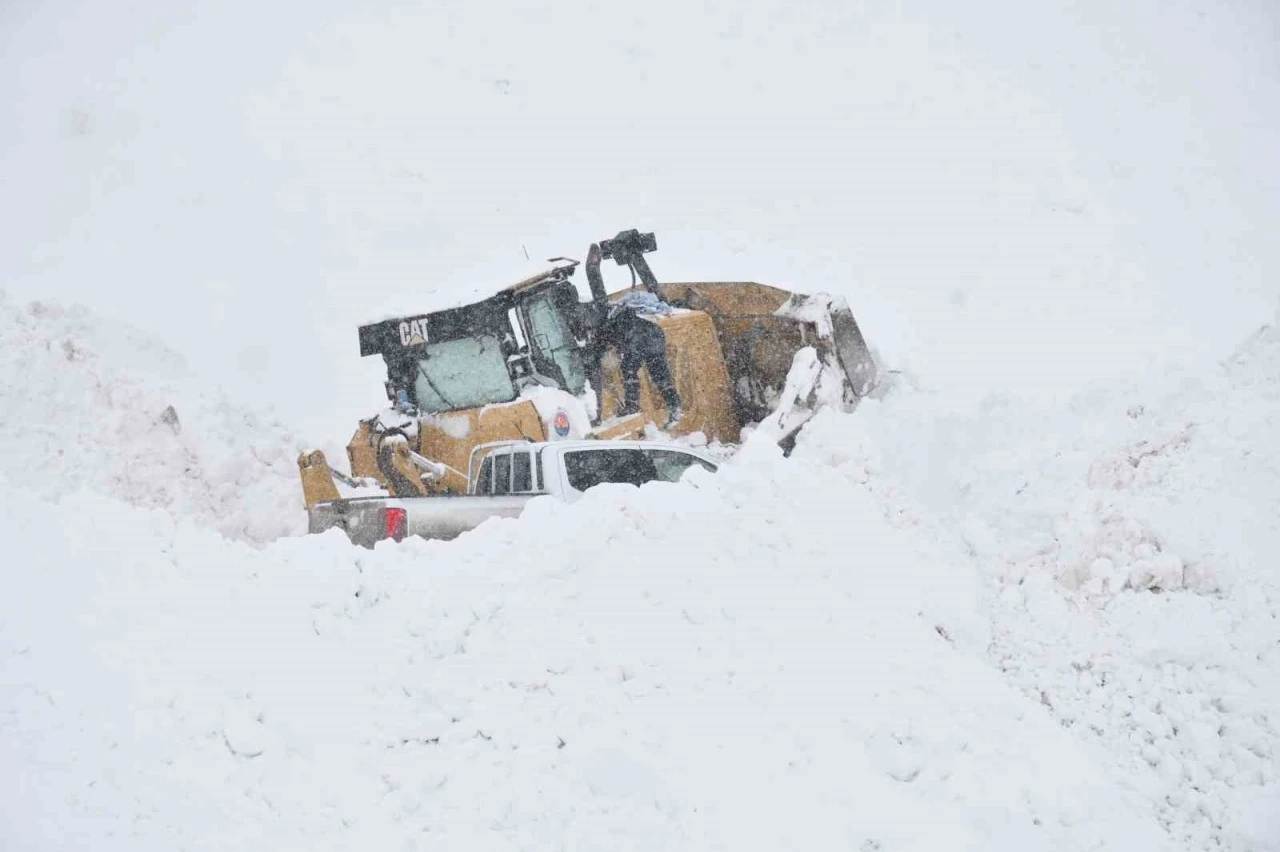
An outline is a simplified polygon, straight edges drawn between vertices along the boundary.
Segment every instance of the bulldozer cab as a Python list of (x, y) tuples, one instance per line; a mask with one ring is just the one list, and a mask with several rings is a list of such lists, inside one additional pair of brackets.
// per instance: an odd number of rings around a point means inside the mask
[(579, 302), (577, 289), (570, 279), (576, 261), (517, 283), (480, 302), (426, 314), (389, 319), (359, 328), (360, 356), (381, 355), (387, 367), (387, 393), (392, 402), (407, 402), (420, 413), (441, 414), (514, 401), (529, 384), (555, 387), (578, 396), (585, 388), (587, 373), (583, 354), (589, 338), (587, 307)]

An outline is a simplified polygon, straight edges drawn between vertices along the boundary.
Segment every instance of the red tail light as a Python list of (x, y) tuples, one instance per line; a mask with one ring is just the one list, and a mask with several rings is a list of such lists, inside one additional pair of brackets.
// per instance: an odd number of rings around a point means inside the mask
[(384, 508), (384, 513), (386, 537), (400, 542), (407, 535), (407, 516), (405, 508)]

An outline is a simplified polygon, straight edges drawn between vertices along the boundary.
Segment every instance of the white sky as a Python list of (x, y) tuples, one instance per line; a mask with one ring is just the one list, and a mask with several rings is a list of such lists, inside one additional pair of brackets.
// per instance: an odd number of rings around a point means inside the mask
[(271, 401), (288, 421), (338, 441), (381, 401), (379, 362), (357, 358), (356, 324), (388, 304), (435, 307), (467, 288), (503, 285), (542, 257), (584, 255), (588, 243), (630, 226), (658, 232), (660, 250), (651, 262), (664, 280), (745, 279), (847, 294), (872, 342), (937, 385), (977, 391), (1063, 387), (1156, 357), (1217, 355), (1273, 313), (1280, 287), (1280, 11), (1266, 0), (1232, 3), (922, 3), (550, 4), (274, 2), (140, 2), (128, 5), (8, 0), (0, 13), (0, 284), (19, 297), (53, 296), (87, 303), (150, 329), (255, 402)]

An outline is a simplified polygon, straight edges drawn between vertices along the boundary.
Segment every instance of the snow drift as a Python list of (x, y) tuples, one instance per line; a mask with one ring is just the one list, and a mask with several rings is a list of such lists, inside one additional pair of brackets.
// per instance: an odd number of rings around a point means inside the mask
[(295, 461), (301, 445), (276, 420), (239, 406), (186, 367), (181, 356), (142, 332), (79, 307), (44, 301), (20, 305), (0, 293), (0, 474), (34, 494), (51, 497), (83, 489), (105, 493), (134, 506), (162, 508), (233, 538), (259, 543), (305, 530)]
[[(182, 433), (153, 422), (164, 382), (123, 379), (155, 364), (145, 339), (112, 347), (94, 338), (91, 314), (10, 309), (8, 395), (40, 414), (100, 406), (113, 438), (55, 418), (52, 426), (98, 461), (76, 468), (48, 445), (21, 468), (44, 486), (19, 486), (11, 450), (0, 487), (7, 553), (16, 554), (0, 619), (2, 728), (4, 846), (36, 850), (87, 841), (99, 849), (404, 846), (746, 849), (801, 846), (867, 849), (1267, 849), (1274, 838), (1277, 654), (1275, 562), (1280, 472), (1274, 440), (1280, 340), (1261, 333), (1220, 370), (1081, 395), (1064, 411), (1023, 410), (997, 399), (963, 415), (910, 388), (849, 415), (826, 413), (811, 423), (788, 460), (766, 440), (751, 440), (720, 473), (639, 488), (599, 488), (573, 507), (539, 499), (520, 520), (495, 520), (451, 543), (412, 541), (361, 552), (338, 534), (260, 540), (294, 522), (292, 465), (220, 466), (208, 435), (242, 448), (263, 437), (256, 421), (188, 398)], [(258, 526), (219, 530), (219, 513), (243, 492), (260, 502)], [(197, 460), (199, 476), (161, 499), (141, 497), (129, 483), (164, 489), (180, 460)], [(1170, 567), (1177, 556), (1181, 582), (1132, 582), (1139, 563)], [(145, 420), (154, 439), (129, 438)]]
[[(1092, 387), (1053, 409), (1019, 398), (989, 398), (974, 411), (958, 411), (936, 395), (906, 392), (860, 412), (853, 439), (828, 458), (883, 499), (888, 515), (967, 556), (990, 582), (991, 660), (1029, 697), (1039, 702), (1101, 760), (1120, 769), (1183, 848), (1280, 849), (1280, 789), (1276, 766), (1280, 732), (1280, 440), (1280, 331), (1263, 327), (1220, 364), (1154, 374), (1135, 384)], [(809, 439), (833, 445), (851, 426), (829, 420), (811, 425)]]
[[(20, 608), (5, 611), (5, 764), (22, 769), (3, 796), (24, 818), (6, 822), (8, 845), (37, 850), (91, 837), (96, 848), (348, 848), (367, 845), (529, 848), (724, 849), (830, 846), (897, 849), (1160, 848), (1160, 832), (1111, 773), (1083, 754), (1043, 708), (1016, 695), (978, 655), (983, 634), (975, 574), (888, 525), (872, 499), (816, 465), (786, 462), (763, 445), (748, 448), (724, 474), (685, 485), (600, 489), (578, 507), (540, 501), (519, 522), (496, 522), (450, 544), (415, 542), (358, 554), (339, 535), (281, 540), (259, 553), (167, 515), (85, 493), (51, 504), (6, 490), (4, 510), (26, 564), (9, 582)], [(57, 519), (70, 514), (102, 519), (95, 532), (64, 529)]]

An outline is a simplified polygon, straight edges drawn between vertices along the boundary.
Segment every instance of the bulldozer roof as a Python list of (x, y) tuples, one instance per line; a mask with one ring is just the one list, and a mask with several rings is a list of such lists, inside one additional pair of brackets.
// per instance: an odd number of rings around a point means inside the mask
[(562, 263), (539, 272), (500, 289), (494, 295), (476, 302), (429, 312), (388, 318), (359, 327), (360, 356), (365, 356), (385, 353), (407, 347), (426, 344), (427, 340), (447, 340), (473, 336), (486, 330), (505, 330), (507, 326), (507, 313), (514, 306), (518, 296), (531, 295), (569, 280), (580, 262), (564, 258), (554, 258)]
[[(428, 339), (439, 341), (481, 334), (488, 330), (501, 331), (507, 312), (524, 297), (536, 295), (541, 290), (558, 288), (569, 282), (581, 261), (563, 257), (553, 257), (546, 262), (554, 264), (498, 290), (493, 295), (472, 303), (430, 312), (388, 317), (358, 327), (361, 357), (377, 354), (395, 358), (406, 349), (427, 345)], [(644, 258), (644, 254), (657, 251), (656, 235), (632, 229), (619, 232), (615, 237), (592, 244), (588, 251), (586, 269), (592, 302), (601, 303), (607, 299), (599, 268), (602, 259), (612, 258), (618, 265), (630, 266), (634, 283), (637, 279), (650, 289), (657, 289), (658, 283)]]

